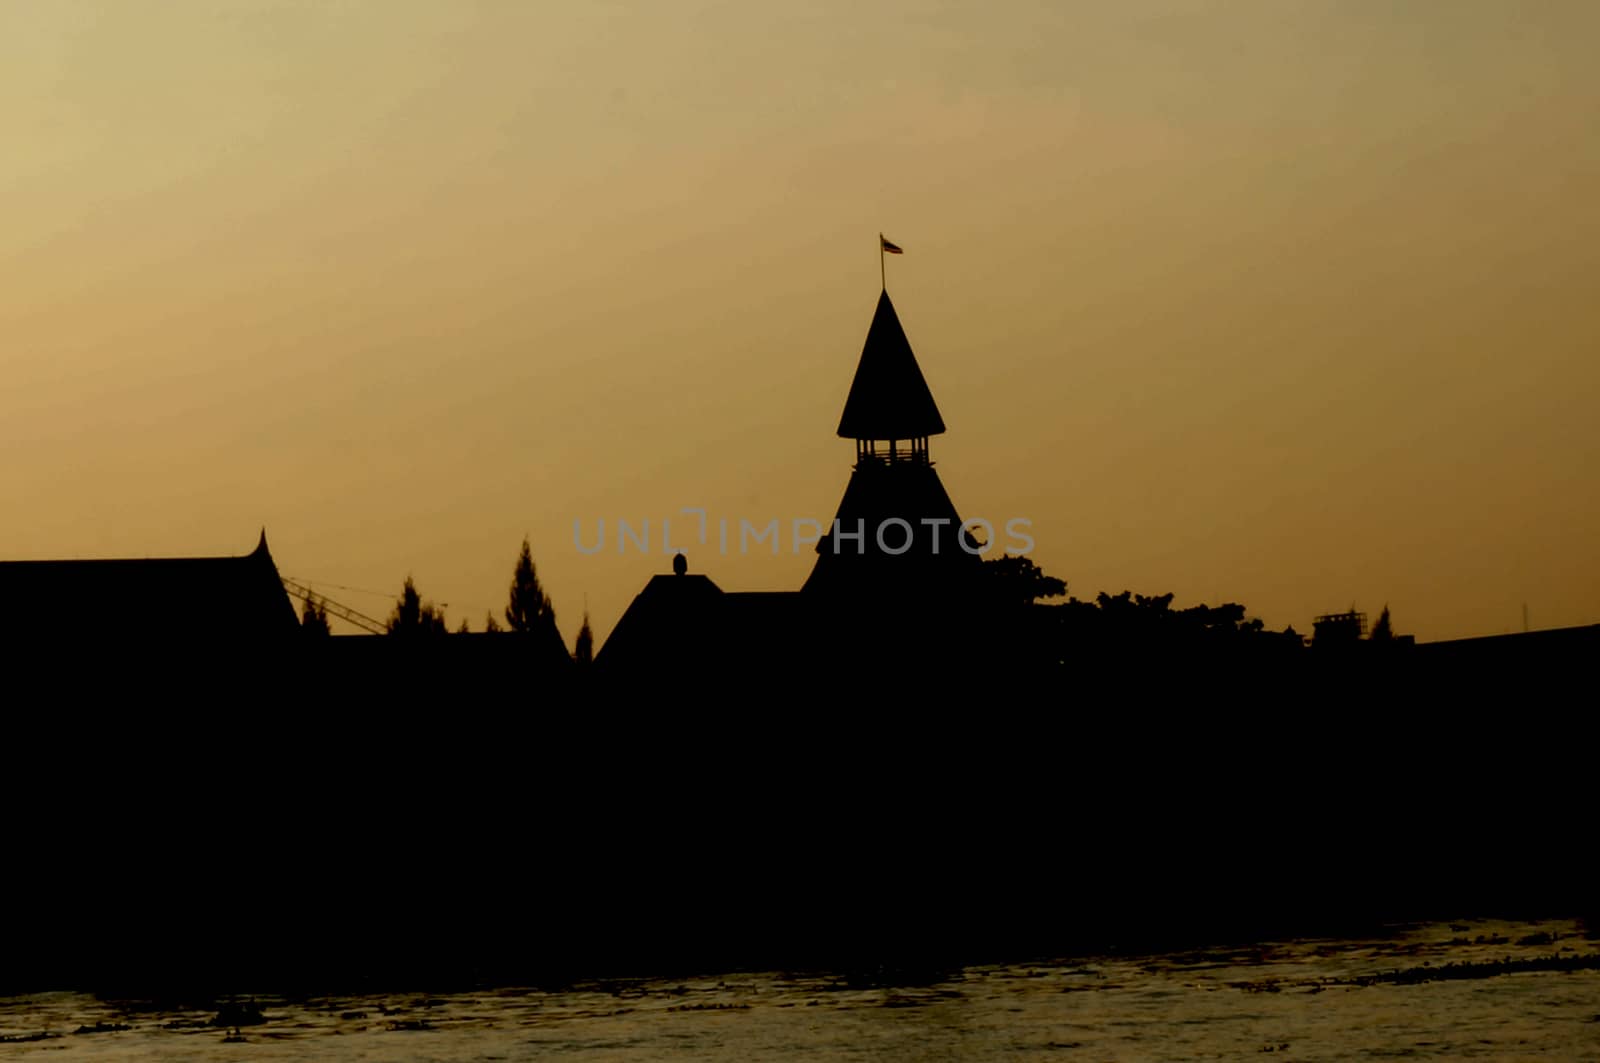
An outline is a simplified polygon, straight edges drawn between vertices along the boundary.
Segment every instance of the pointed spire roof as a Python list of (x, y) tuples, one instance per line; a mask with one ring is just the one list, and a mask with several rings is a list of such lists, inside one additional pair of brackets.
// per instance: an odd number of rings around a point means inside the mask
[(882, 291), (837, 431), (840, 437), (856, 439), (908, 439), (944, 433), (945, 426), (886, 290)]

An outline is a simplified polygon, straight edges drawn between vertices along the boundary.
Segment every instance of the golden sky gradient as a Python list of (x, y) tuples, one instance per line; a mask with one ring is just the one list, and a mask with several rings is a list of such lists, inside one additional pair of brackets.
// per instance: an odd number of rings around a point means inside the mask
[[(0, 558), (243, 554), (263, 525), (284, 574), (390, 594), (331, 593), (381, 617), (407, 575), (456, 622), (499, 611), (525, 533), (570, 645), (586, 599), (600, 639), (666, 558), (616, 549), (615, 522), (674, 519), (674, 539), (688, 538), (690, 505), (731, 522), (832, 518), (854, 451), (833, 435), (878, 292), (877, 232), (906, 248), (888, 262), (890, 291), (949, 428), (931, 452), (963, 516), (1032, 520), (1036, 560), (1077, 594), (1174, 592), (1177, 605), (1239, 601), (1275, 629), (1355, 604), (1425, 641), (1521, 629), (1600, 622), (1600, 65), (1600, 3), (970, 0), (808, 3), (398, 0), (6, 0), (0, 22)], [(691, 566), (731, 590), (798, 589), (814, 556), (791, 551), (687, 546)], [(604, 518), (608, 549), (581, 555), (572, 532)]]

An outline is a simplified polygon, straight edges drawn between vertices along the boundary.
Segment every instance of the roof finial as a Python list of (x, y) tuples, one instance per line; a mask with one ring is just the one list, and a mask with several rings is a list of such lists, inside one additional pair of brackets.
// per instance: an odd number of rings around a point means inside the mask
[(268, 549), (265, 531), (265, 527), (262, 526), (257, 546), (254, 553), (263, 554), (268, 553)]

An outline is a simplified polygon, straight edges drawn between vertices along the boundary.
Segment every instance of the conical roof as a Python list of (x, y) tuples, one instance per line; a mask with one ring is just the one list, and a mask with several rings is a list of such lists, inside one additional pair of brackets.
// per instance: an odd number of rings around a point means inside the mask
[(890, 440), (924, 437), (945, 432), (944, 424), (886, 290), (881, 294), (836, 434), (844, 438)]
[(808, 592), (910, 595), (931, 594), (949, 598), (959, 580), (982, 568), (982, 556), (932, 464), (910, 463), (862, 463), (853, 471), (834, 520), (816, 545), (817, 560), (803, 589)]

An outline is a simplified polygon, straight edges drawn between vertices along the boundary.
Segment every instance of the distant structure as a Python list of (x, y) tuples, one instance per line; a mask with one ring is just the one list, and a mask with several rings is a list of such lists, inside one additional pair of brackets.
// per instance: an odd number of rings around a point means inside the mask
[(1352, 610), (1348, 612), (1327, 614), (1316, 617), (1313, 626), (1313, 646), (1318, 647), (1338, 646), (1358, 642), (1367, 635), (1367, 620), (1366, 613)]
[(280, 574), (263, 531), (253, 552), (237, 556), (0, 561), (0, 673), (15, 683), (40, 683), (104, 701), (153, 696), (169, 706), (232, 707), (266, 697), (289, 672), (323, 699), (341, 704), (451, 696), (478, 683), (514, 690), (536, 673), (542, 681), (557, 682), (570, 670), (571, 658), (554, 623), (533, 633), (450, 633), (420, 641), (372, 633), (372, 618), (361, 617), (368, 634), (313, 638), (303, 631), (292, 598), (311, 595), (307, 587)]
[(792, 592), (726, 592), (704, 575), (689, 575), (682, 554), (673, 559), (674, 576), (655, 575), (622, 616), (594, 660), (600, 675), (644, 676), (688, 668), (733, 675), (754, 672), (803, 678), (816, 661), (835, 666), (863, 664), (893, 672), (913, 663), (918, 677), (959, 665), (977, 651), (971, 632), (983, 558), (933, 467), (928, 439), (947, 430), (887, 291), (880, 294), (836, 433), (855, 442), (855, 462), (835, 519), (816, 545), (817, 560), (801, 590)]

